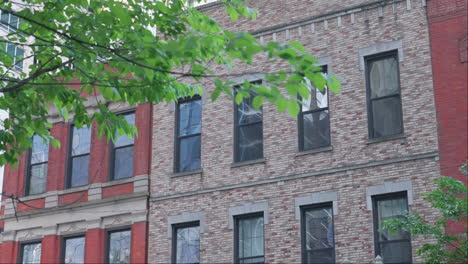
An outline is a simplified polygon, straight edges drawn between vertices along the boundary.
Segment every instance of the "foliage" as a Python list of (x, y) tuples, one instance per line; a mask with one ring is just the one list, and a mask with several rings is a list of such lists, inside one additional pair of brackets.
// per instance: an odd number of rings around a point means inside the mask
[(394, 218), (385, 221), (383, 228), (395, 232), (401, 229), (408, 232), (414, 236), (420, 236), (435, 239), (436, 242), (432, 244), (425, 244), (416, 252), (423, 257), (424, 263), (436, 264), (441, 263), (465, 263), (468, 259), (467, 231), (465, 225), (465, 232), (457, 235), (446, 234), (445, 229), (447, 222), (454, 221), (466, 224), (468, 207), (467, 194), (468, 188), (461, 182), (449, 177), (443, 177), (436, 181), (438, 187), (432, 192), (426, 195), (425, 200), (431, 203), (432, 207), (436, 209), (440, 212), (440, 217), (433, 223), (428, 222), (420, 214), (407, 214), (402, 218)]
[[(114, 141), (116, 133), (130, 135), (136, 132), (136, 128), (127, 124), (122, 118), (108, 110), (108, 101), (121, 101), (131, 105), (174, 101), (179, 98), (202, 93), (201, 82), (210, 82), (214, 89), (210, 96), (214, 100), (224, 93), (232, 97), (232, 83), (229, 79), (246, 74), (243, 70), (254, 64), (257, 58), (265, 58), (265, 64), (282, 64), (284, 69), (277, 72), (263, 72), (268, 85), (245, 83), (239, 86), (235, 101), (238, 103), (251, 94), (246, 90), (254, 90), (257, 95), (254, 99), (255, 107), (260, 107), (266, 101), (274, 103), (280, 112), (287, 110), (294, 117), (299, 111), (298, 95), (308, 99), (309, 94), (306, 79), (311, 80), (316, 87), (322, 90), (326, 84), (332, 92), (338, 92), (340, 85), (336, 77), (320, 75), (321, 68), (313, 65), (318, 62), (297, 42), (282, 44), (275, 42), (261, 43), (251, 34), (243, 32), (232, 32), (223, 28), (216, 20), (194, 8), (188, 7), (185, 0), (91, 0), (7, 0), (0, 2), (1, 13), (9, 12), (19, 17), (21, 22), (19, 27), (0, 39), (0, 92), (4, 94), (0, 99), (0, 109), (9, 112), (9, 118), (3, 121), (3, 128), (0, 132), (0, 165), (9, 162), (16, 162), (19, 155), (31, 146), (30, 139), (34, 133), (49, 139), (51, 123), (47, 120), (48, 112), (53, 108), (65, 121), (71, 119), (79, 127), (89, 125), (95, 120), (98, 125), (98, 133)], [(233, 22), (240, 18), (255, 19), (258, 12), (246, 6), (246, 0), (222, 0), (227, 14)], [(14, 60), (5, 50), (6, 42), (25, 48), (26, 52), (23, 60), (34, 58), (35, 62), (23, 73), (14, 73)], [(91, 114), (87, 112), (86, 104), (95, 104), (98, 111)], [(220, 66), (232, 73), (220, 74), (213, 69)], [(103, 100), (94, 99), (88, 102), (88, 95), (103, 95)], [(51, 138), (51, 143), (57, 147), (59, 142)], [(17, 64), (22, 58), (16, 58)]]

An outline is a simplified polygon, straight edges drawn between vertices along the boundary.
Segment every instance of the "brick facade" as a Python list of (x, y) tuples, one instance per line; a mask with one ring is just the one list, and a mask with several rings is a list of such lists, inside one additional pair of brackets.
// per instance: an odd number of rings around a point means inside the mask
[[(171, 261), (171, 238), (166, 235), (174, 217), (195, 214), (204, 214), (204, 222), (200, 236), (200, 261), (205, 263), (234, 262), (234, 233), (232, 227), (232, 210), (243, 206), (254, 207), (259, 203), (265, 205), (265, 262), (277, 262), (296, 263), (301, 261), (301, 231), (295, 204), (303, 196), (315, 197), (321, 193), (335, 193), (337, 211), (334, 219), (336, 262), (368, 263), (375, 259), (372, 208), (368, 208), (368, 194), (373, 187), (390, 193), (396, 191), (383, 186), (401, 186), (410, 181), (412, 200), (408, 209), (432, 219), (436, 214), (420, 196), (435, 187), (430, 183), (439, 176), (437, 126), (433, 88), (428, 26), (425, 1), (280, 1), (250, 1), (259, 10), (260, 17), (256, 22), (240, 21), (232, 24), (224, 14), (224, 10), (215, 4), (204, 6), (202, 10), (213, 15), (216, 20), (232, 29), (251, 31), (261, 41), (275, 40), (283, 43), (294, 40), (302, 42), (307, 50), (327, 64), (329, 71), (341, 78), (342, 88), (340, 93), (330, 95), (329, 102), (331, 129), (331, 147), (319, 152), (298, 153), (297, 120), (284, 113), (278, 113), (274, 106), (268, 103), (263, 106), (263, 142), (264, 158), (253, 163), (233, 164), (233, 102), (226, 96), (221, 96), (217, 101), (203, 100), (201, 142), (201, 171), (181, 175), (173, 172), (175, 112), (173, 104), (160, 104), (154, 107), (154, 119), (153, 150), (149, 234), (149, 263), (166, 263)], [(363, 71), (362, 56), (389, 50), (398, 49), (404, 126), (404, 135), (387, 141), (373, 142), (368, 139), (365, 70)], [(260, 56), (251, 68), (241, 67), (240, 71), (261, 72), (282, 69), (280, 65), (265, 62)], [(412, 239), (413, 261), (420, 261), (415, 252), (423, 241), (419, 239)], [(204, 96), (209, 96), (212, 87), (206, 82)], [(216, 67), (217, 74), (225, 72), (224, 68)]]

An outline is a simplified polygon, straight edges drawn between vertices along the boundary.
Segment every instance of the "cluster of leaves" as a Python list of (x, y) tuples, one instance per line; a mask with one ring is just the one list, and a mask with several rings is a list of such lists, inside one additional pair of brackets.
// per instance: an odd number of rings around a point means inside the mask
[(453, 221), (467, 225), (468, 202), (467, 198), (468, 188), (461, 182), (449, 177), (443, 177), (436, 181), (438, 187), (432, 192), (426, 195), (425, 200), (431, 203), (432, 207), (438, 210), (441, 216), (433, 223), (427, 222), (420, 214), (407, 214), (402, 218), (396, 218), (385, 220), (383, 228), (392, 232), (396, 232), (399, 230), (403, 230), (415, 236), (420, 236), (435, 239), (436, 243), (427, 243), (417, 250), (417, 254), (422, 255), (424, 263), (432, 264), (445, 263), (465, 263), (468, 259), (467, 228), (465, 225), (465, 231), (457, 235), (448, 234), (445, 229), (448, 222)]
[[(52, 107), (65, 120), (73, 115), (72, 119), (77, 127), (88, 126), (94, 121), (98, 124), (98, 133), (106, 135), (107, 139), (115, 139), (116, 133), (130, 135), (136, 132), (135, 127), (127, 125), (122, 117), (118, 117), (108, 109), (108, 102), (124, 102), (132, 105), (173, 101), (179, 98), (203, 93), (199, 83), (209, 80), (215, 88), (210, 97), (214, 100), (222, 93), (233, 96), (231, 78), (247, 73), (239, 71), (254, 63), (257, 57), (267, 58), (265, 63), (280, 63), (285, 66), (284, 71), (264, 73), (268, 85), (244, 83), (240, 85), (235, 100), (238, 104), (249, 95), (248, 90), (254, 90), (257, 95), (254, 99), (255, 107), (260, 107), (265, 100), (274, 103), (279, 111), (287, 111), (295, 117), (299, 112), (298, 97), (308, 98), (310, 94), (306, 79), (310, 80), (317, 88), (323, 90), (326, 84), (333, 93), (339, 91), (340, 83), (334, 76), (323, 76), (319, 67), (313, 66), (318, 62), (297, 42), (282, 44), (276, 42), (260, 43), (252, 34), (225, 30), (216, 20), (194, 8), (188, 7), (187, 0), (166, 0), (162, 1), (146, 0), (8, 0), (0, 2), (1, 12), (9, 12), (19, 17), (22, 23), (17, 29), (2, 37), (0, 41), (0, 80), (0, 109), (9, 112), (9, 118), (3, 121), (3, 127), (0, 131), (0, 164), (17, 161), (17, 156), (31, 146), (30, 139), (34, 133), (51, 140), (53, 146), (59, 146), (58, 142), (52, 139), (49, 130), (51, 125), (47, 118)], [(35, 62), (23, 73), (14, 72), (11, 56), (4, 51), (7, 42), (23, 47), (27, 50), (23, 60), (34, 58)], [(234, 23), (239, 17), (255, 19), (257, 12), (246, 6), (246, 0), (223, 0), (224, 8)], [(233, 73), (219, 74), (213, 70), (215, 66), (221, 66)], [(97, 110), (90, 114), (87, 107), (91, 103)]]

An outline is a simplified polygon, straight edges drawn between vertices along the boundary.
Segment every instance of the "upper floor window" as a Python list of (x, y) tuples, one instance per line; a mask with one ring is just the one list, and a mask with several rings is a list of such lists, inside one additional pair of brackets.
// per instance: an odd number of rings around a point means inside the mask
[(26, 243), (21, 245), (20, 256), (20, 263), (26, 264), (38, 264), (40, 263), (41, 255), (41, 244), (40, 242), (36, 242), (34, 243)]
[[(126, 135), (117, 136), (115, 143), (111, 144), (112, 148), (111, 156), (112, 158), (112, 167), (111, 179), (121, 179), (131, 177), (133, 176), (134, 149), (134, 137), (130, 138)], [(125, 120), (130, 124), (133, 125), (135, 124), (135, 113), (128, 113), (124, 115)]]
[(12, 14), (8, 12), (3, 12), (5, 11), (0, 10), (0, 27), (8, 31), (12, 31), (18, 29), (18, 28), (20, 24), (20, 20), (17, 16)]
[(85, 245), (85, 237), (83, 236), (79, 236), (77, 237), (73, 237), (65, 238), (63, 242), (64, 250), (62, 260), (61, 262), (67, 264), (69, 263), (72, 264), (84, 263)]
[(397, 51), (381, 54), (374, 56), (366, 57), (367, 101), (368, 99), (368, 116), (369, 138), (374, 139), (388, 136), (397, 135), (403, 133), (402, 107), (401, 102), (398, 59)]
[(200, 263), (200, 229), (199, 222), (191, 222), (193, 223), (188, 223), (173, 225), (173, 235), (172, 237), (173, 241), (172, 252), (173, 260), (172, 262), (177, 264), (180, 263)]
[(235, 120), (235, 137), (234, 142), (235, 162), (241, 162), (263, 158), (263, 115), (262, 108), (256, 109), (253, 106), (253, 99), (256, 95), (256, 93), (250, 90), (250, 97), (243, 100), (239, 105), (235, 104), (234, 118)]
[(109, 231), (107, 235), (107, 259), (106, 263), (110, 263), (129, 264), (130, 262), (130, 257), (131, 235), (131, 230), (120, 230), (118, 231)]
[(335, 263), (334, 237), (333, 214), (332, 203), (328, 204), (324, 204), (312, 206), (302, 207), (301, 210), (302, 246), (302, 255), (303, 263)]
[(235, 255), (235, 263), (264, 263), (265, 260), (264, 255), (264, 224), (263, 213), (258, 214), (252, 214), (236, 216), (235, 219)]
[(410, 237), (408, 233), (402, 230), (400, 230), (395, 234), (388, 231), (382, 231), (383, 221), (388, 219), (398, 217), (402, 217), (408, 210), (407, 196), (405, 191), (404, 193), (394, 193), (385, 195), (375, 196), (373, 198), (374, 227), (375, 245), (375, 254), (380, 255), (383, 259), (384, 263), (412, 263), (411, 244)]
[(177, 103), (176, 120), (176, 140), (175, 163), (175, 172), (181, 172), (199, 169), (201, 166), (201, 123), (202, 107), (201, 98), (198, 96), (193, 98), (181, 100)]
[[(325, 87), (323, 92), (313, 86), (309, 80), (308, 85), (310, 94), (308, 99), (302, 98), (301, 110), (298, 119), (299, 141), (299, 151), (305, 151), (330, 146), (330, 123), (328, 101), (328, 88)], [(328, 71), (326, 66), (322, 66), (324, 74)]]
[(90, 158), (91, 134), (91, 129), (87, 127), (77, 128), (76, 126), (72, 126), (71, 130), (70, 141), (69, 159), (68, 182), (67, 187), (75, 187), (84, 185), (88, 184), (88, 174)]
[(25, 195), (33, 195), (42, 193), (46, 191), (48, 161), (49, 141), (44, 139), (37, 135), (32, 136), (32, 147), (29, 154), (29, 160), (25, 192)]
[(13, 69), (18, 71), (22, 71), (23, 69), (23, 65), (24, 49), (21, 48), (11, 43), (6, 43), (6, 51), (9, 56), (13, 59)]

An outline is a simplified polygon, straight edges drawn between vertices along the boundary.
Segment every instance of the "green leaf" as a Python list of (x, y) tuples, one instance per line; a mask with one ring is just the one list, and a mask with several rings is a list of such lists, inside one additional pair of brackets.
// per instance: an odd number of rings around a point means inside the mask
[(293, 99), (292, 99), (288, 101), (287, 106), (288, 111), (291, 116), (296, 117), (299, 113), (300, 109), (297, 100)]
[(330, 90), (334, 93), (339, 93), (341, 85), (339, 81), (335, 76), (331, 75), (327, 80), (327, 85)]
[(263, 104), (263, 97), (259, 96), (255, 96), (252, 103), (254, 108), (257, 109), (259, 109)]

